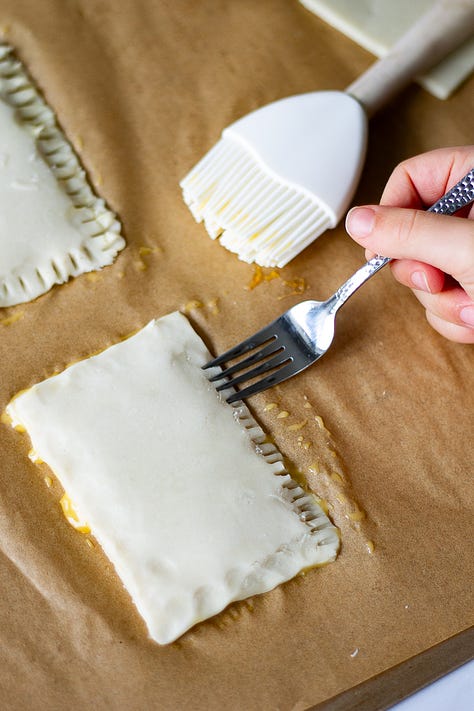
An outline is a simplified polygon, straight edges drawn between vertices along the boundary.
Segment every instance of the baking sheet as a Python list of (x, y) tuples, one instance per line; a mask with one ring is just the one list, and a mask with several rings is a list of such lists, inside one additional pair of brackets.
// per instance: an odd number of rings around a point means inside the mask
[[(59, 513), (60, 486), (48, 489), (43, 478), (47, 472), (27, 461), (28, 441), (3, 425), (0, 429), (0, 695), (6, 708), (17, 709), (35, 708), (52, 710), (92, 704), (98, 709), (222, 709), (300, 709), (323, 703), (472, 626), (473, 348), (447, 342), (430, 329), (416, 300), (386, 272), (373, 278), (340, 313), (334, 349), (323, 360), (297, 378), (252, 400), (253, 412), (312, 488), (327, 499), (344, 544), (337, 562), (296, 579), (263, 596), (234, 605), (213, 620), (200, 624), (174, 644), (161, 649), (147, 638), (144, 625), (98, 546), (91, 550)], [(216, 140), (225, 125), (256, 107), (293, 93), (346, 86), (372, 61), (369, 55), (291, 0), (122, 1), (0, 0), (0, 23), (38, 83), (80, 155), (94, 186), (121, 218), (128, 245), (114, 265), (93, 276), (82, 276), (31, 303), (2, 311), (0, 409), (17, 392), (178, 307), (185, 310), (210, 347), (217, 353), (255, 330), (302, 298), (324, 299), (363, 262), (363, 251), (339, 228), (327, 233), (275, 277), (248, 290), (254, 271), (207, 237), (182, 202), (177, 182)], [(371, 122), (369, 154), (356, 202), (376, 201), (393, 166), (405, 157), (435, 147), (472, 142), (473, 79), (447, 102), (439, 102), (415, 86)], [(289, 428), (307, 419), (301, 431)]]

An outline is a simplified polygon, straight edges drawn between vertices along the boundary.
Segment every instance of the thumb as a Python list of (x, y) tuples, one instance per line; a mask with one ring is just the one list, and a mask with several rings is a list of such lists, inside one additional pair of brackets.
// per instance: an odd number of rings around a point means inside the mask
[(346, 228), (351, 237), (361, 245), (379, 254), (397, 259), (414, 259), (431, 265), (451, 275), (469, 291), (474, 292), (474, 221), (464, 218), (442, 215), (411, 209), (376, 205), (353, 208), (348, 214), (346, 220)]

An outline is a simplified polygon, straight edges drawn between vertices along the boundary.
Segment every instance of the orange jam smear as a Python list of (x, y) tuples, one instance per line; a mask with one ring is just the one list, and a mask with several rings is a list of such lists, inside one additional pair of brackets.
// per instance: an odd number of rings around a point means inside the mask
[(297, 277), (291, 280), (283, 280), (284, 285), (288, 287), (292, 291), (287, 295), (296, 295), (304, 293), (307, 289), (307, 285), (306, 280), (302, 277)]
[(265, 273), (261, 266), (255, 264), (254, 268), (254, 272), (252, 278), (250, 282), (245, 288), (248, 290), (252, 290), (262, 283), (266, 281), (267, 282), (280, 277), (279, 272), (275, 269)]

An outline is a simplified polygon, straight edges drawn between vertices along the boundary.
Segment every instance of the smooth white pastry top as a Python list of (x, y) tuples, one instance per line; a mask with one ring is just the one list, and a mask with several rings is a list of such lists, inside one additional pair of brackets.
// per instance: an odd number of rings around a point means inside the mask
[(293, 501), (304, 492), (290, 479), (272, 445), (260, 444), (262, 454), (257, 452), (254, 441), (263, 441), (262, 433), (244, 406), (234, 408), (223, 401), (200, 368), (211, 356), (183, 315), (176, 313), (152, 322), (134, 336), (89, 359), (80, 362), (14, 398), (6, 410), (14, 426), (22, 424), (30, 436), (36, 457), (51, 467), (115, 567), (147, 625), (152, 638), (160, 643), (170, 643), (195, 623), (218, 612), (231, 602), (268, 590), (299, 573), (300, 569), (334, 560), (339, 544), (337, 530), (309, 495)]
[(0, 307), (12, 305), (33, 299), (48, 290), (53, 284), (65, 282), (68, 278), (110, 264), (125, 243), (120, 234), (120, 226), (114, 214), (107, 209), (103, 201), (92, 193), (79, 162), (70, 145), (56, 125), (54, 115), (31, 84), (20, 62), (15, 59), (10, 48), (0, 42)]
[(0, 100), (0, 251), (1, 255), (0, 268), (3, 276), (8, 273), (21, 272), (25, 264), (41, 262), (46, 254), (52, 258), (67, 251), (69, 247), (80, 246), (84, 235), (72, 224), (71, 217), (73, 207), (69, 198), (60, 188), (56, 179), (42, 157), (38, 155), (34, 138), (28, 130), (16, 121), (13, 108)]

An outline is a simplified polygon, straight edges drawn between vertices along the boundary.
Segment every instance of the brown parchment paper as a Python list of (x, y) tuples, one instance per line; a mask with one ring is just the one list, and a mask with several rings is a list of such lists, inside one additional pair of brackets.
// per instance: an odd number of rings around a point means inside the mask
[[(378, 694), (368, 695), (367, 708), (381, 708), (413, 689), (400, 674), (384, 693), (383, 673), (409, 660), (412, 671), (418, 655), (466, 630), (473, 623), (473, 348), (448, 342), (429, 329), (422, 310), (408, 290), (396, 284), (387, 270), (369, 282), (340, 314), (333, 352), (299, 377), (252, 400), (253, 412), (312, 488), (327, 499), (342, 536), (342, 550), (336, 563), (310, 572), (247, 604), (236, 604), (212, 620), (197, 626), (176, 643), (161, 649), (147, 638), (145, 627), (103, 553), (70, 528), (59, 510), (60, 485), (45, 486), (46, 470), (27, 461), (28, 441), (2, 424), (0, 431), (0, 700), (1, 709), (287, 709), (304, 709), (345, 693), (349, 709), (358, 701), (349, 691), (376, 676)], [(156, 317), (186, 306), (193, 323), (216, 353), (257, 329), (301, 298), (325, 298), (363, 262), (363, 251), (339, 228), (327, 233), (273, 279), (247, 291), (254, 270), (208, 238), (182, 203), (178, 182), (234, 119), (274, 99), (308, 90), (343, 88), (368, 66), (373, 58), (291, 0), (120, 0), (0, 0), (0, 24), (35, 78), (80, 156), (95, 187), (122, 219), (128, 246), (113, 265), (96, 276), (78, 278), (33, 302), (0, 313), (1, 410), (14, 394), (74, 360), (104, 348)], [(445, 103), (413, 86), (371, 123), (367, 163), (355, 202), (376, 201), (394, 165), (405, 157), (436, 147), (472, 142), (473, 79)], [(462, 660), (447, 649), (445, 670)], [(292, 292), (298, 278), (308, 284), (304, 295)], [(319, 426), (316, 415), (322, 417), (331, 436)], [(464, 641), (465, 659), (473, 651)], [(308, 421), (299, 431), (289, 426)]]

